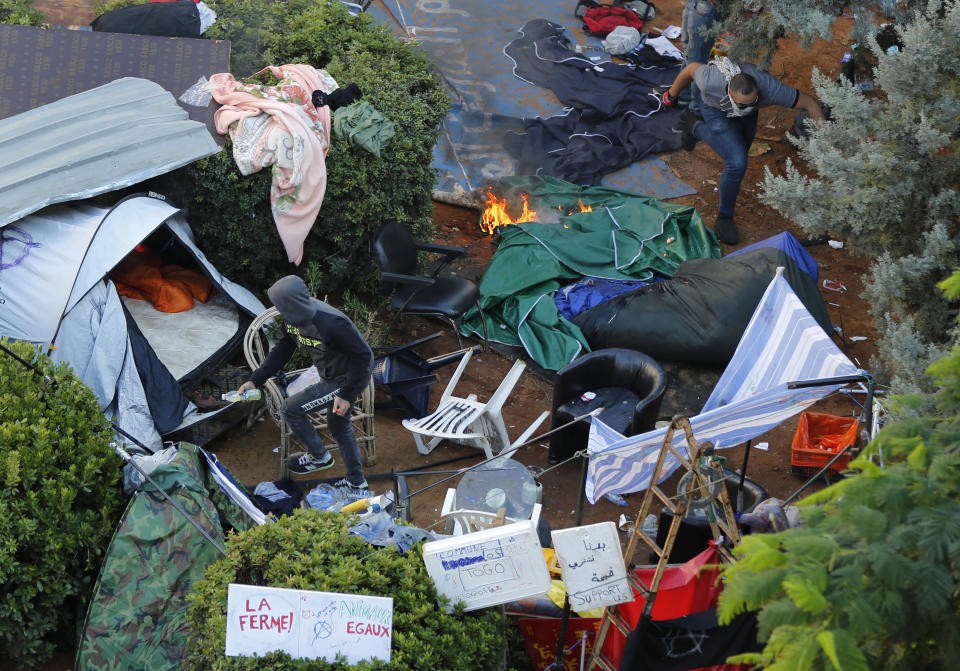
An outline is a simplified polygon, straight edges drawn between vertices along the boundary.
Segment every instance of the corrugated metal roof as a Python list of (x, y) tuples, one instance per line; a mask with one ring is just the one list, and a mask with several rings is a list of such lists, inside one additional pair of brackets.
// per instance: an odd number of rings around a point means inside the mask
[(50, 204), (85, 198), (134, 184), (165, 173), (204, 157), (217, 153), (220, 149), (203, 124), (189, 119), (170, 93), (154, 82), (137, 78), (124, 78), (0, 121), (0, 155), (6, 158), (0, 166), (0, 228)]

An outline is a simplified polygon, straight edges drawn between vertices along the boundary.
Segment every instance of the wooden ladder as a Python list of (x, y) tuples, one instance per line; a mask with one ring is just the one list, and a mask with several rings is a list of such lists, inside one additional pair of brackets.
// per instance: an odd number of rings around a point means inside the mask
[[(710, 500), (711, 509), (707, 514), (714, 540), (720, 542), (721, 536), (731, 539), (736, 545), (740, 538), (726, 486), (712, 446), (701, 446), (694, 437), (688, 418), (677, 416), (672, 420), (661, 447), (656, 464), (633, 528), (624, 557), (624, 562), (628, 569), (628, 579), (634, 590), (646, 598), (642, 616), (650, 616), (683, 517), (692, 499), (702, 498), (704, 492)], [(587, 669), (591, 671), (598, 666), (605, 671), (617, 671), (617, 666), (603, 655), (602, 649), (609, 628), (613, 624), (625, 637), (633, 630), (615, 606), (605, 608)], [(641, 527), (656, 496), (673, 515), (663, 548), (641, 531)], [(658, 485), (668, 452), (689, 472), (681, 480), (681, 491), (676, 502), (662, 491)], [(658, 558), (652, 581), (646, 586), (631, 568), (631, 562), (641, 539)], [(686, 437), (689, 459), (671, 445), (676, 428), (682, 428)], [(717, 549), (723, 559), (733, 562), (733, 557), (723, 543), (717, 542)], [(707, 475), (714, 469), (722, 475), (719, 479), (708, 481)], [(701, 457), (706, 457), (708, 462), (706, 466), (700, 464)], [(715, 512), (721, 510), (724, 519), (719, 519)]]

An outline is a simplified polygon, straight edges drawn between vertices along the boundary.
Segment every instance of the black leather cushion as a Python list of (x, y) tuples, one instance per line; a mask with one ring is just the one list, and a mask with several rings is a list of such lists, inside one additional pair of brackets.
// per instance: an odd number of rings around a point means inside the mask
[(406, 302), (405, 312), (439, 313), (451, 318), (457, 318), (476, 302), (478, 295), (478, 290), (475, 284), (463, 278), (446, 276), (437, 278), (433, 285), (417, 290), (410, 302), (406, 303), (408, 297), (416, 288), (408, 286), (402, 287), (396, 292), (391, 300), (391, 307), (398, 311)]
[(604, 408), (597, 418), (624, 435), (631, 425), (633, 420), (634, 409), (641, 398), (635, 393), (622, 387), (605, 387), (594, 390), (596, 397), (591, 400), (584, 400), (580, 397), (576, 397), (562, 404), (556, 409), (556, 413), (565, 421), (569, 421), (576, 417), (590, 412), (598, 408)]
[[(626, 434), (633, 421), (635, 408), (640, 399), (638, 395), (628, 389), (620, 387), (605, 387), (594, 390), (596, 397), (588, 402), (578, 396), (558, 406), (553, 415), (553, 426), (559, 426), (599, 407), (606, 408), (598, 415), (599, 419), (619, 432)], [(549, 463), (556, 463), (572, 456), (577, 449), (586, 448), (590, 425), (590, 420), (581, 420), (563, 430), (563, 440), (551, 442)]]

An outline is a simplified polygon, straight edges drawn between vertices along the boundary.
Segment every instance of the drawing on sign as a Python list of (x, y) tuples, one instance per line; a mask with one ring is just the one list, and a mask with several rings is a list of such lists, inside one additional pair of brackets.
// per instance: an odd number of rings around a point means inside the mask
[(458, 602), (464, 602), (467, 611), (545, 593), (549, 588), (549, 579), (534, 525), (530, 520), (447, 539), (427, 543), (424, 547), (424, 562), (441, 595), (450, 599), (449, 610)]
[(615, 526), (612, 521), (598, 524), (570, 528), (552, 532), (555, 549), (572, 608), (576, 612), (632, 601), (634, 597), (628, 582)]
[[(274, 651), (283, 651), (296, 658), (333, 660), (343, 654), (351, 665), (366, 660), (380, 659), (389, 662), (391, 653), (393, 602), (391, 598), (250, 586), (231, 584), (228, 590), (226, 656), (262, 655)], [(299, 604), (297, 608), (290, 607), (291, 603)]]

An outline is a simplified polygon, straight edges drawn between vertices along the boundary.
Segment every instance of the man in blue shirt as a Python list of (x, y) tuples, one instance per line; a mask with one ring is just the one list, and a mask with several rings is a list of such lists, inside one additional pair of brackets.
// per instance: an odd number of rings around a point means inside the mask
[(739, 237), (733, 218), (736, 201), (747, 166), (749, 148), (756, 133), (758, 108), (774, 105), (805, 110), (813, 119), (823, 121), (824, 117), (819, 105), (815, 99), (748, 63), (735, 63), (724, 57), (717, 57), (707, 64), (692, 62), (682, 69), (671, 86), (660, 97), (662, 104), (667, 107), (675, 106), (680, 92), (692, 82), (696, 84), (702, 119), (691, 113), (686, 114), (682, 127), (684, 149), (691, 151), (698, 140), (703, 140), (720, 155), (724, 162), (724, 169), (719, 182), (718, 215), (714, 227), (720, 242), (731, 245), (739, 243)]

